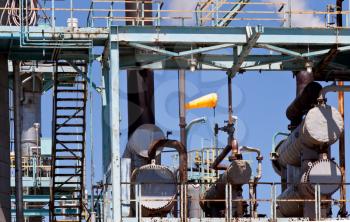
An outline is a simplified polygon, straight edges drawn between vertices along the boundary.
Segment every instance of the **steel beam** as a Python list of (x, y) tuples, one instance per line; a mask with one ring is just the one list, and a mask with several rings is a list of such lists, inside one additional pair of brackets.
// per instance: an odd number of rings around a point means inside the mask
[[(245, 44), (247, 43), (245, 27), (228, 27), (224, 28), (210, 27), (138, 27), (124, 27), (120, 26), (118, 27), (111, 27), (111, 37), (112, 41), (143, 43), (158, 43), (194, 44)], [(264, 27), (264, 30), (256, 44), (288, 45), (286, 46), (309, 46), (310, 48), (313, 46), (327, 46), (336, 44), (343, 45), (350, 45), (350, 29), (336, 29), (338, 30), (323, 28), (290, 28)], [(187, 38), (190, 34), (191, 38)]]
[(112, 174), (112, 192), (113, 214), (113, 221), (121, 221), (121, 189), (120, 160), (120, 123), (119, 82), (119, 43), (114, 41), (110, 41), (109, 68), (108, 79), (110, 81), (105, 83), (107, 88), (109, 98), (108, 101), (109, 104), (108, 115), (110, 119), (109, 134), (110, 132), (110, 141), (112, 161), (111, 176)]
[(246, 28), (247, 42), (245, 45), (244, 44), (240, 53), (236, 59), (232, 67), (229, 71), (231, 76), (235, 75), (237, 73), (240, 71), (241, 67), (244, 62), (246, 58), (249, 54), (252, 48), (253, 48), (260, 36), (263, 32), (263, 28), (261, 27), (260, 26), (255, 29), (250, 28), (252, 27), (247, 26)]

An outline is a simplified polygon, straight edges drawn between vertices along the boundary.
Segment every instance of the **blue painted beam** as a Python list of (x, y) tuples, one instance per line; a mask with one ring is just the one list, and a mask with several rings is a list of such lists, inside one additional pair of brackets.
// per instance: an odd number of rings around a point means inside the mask
[[(210, 44), (245, 44), (247, 43), (245, 27), (228, 27), (224, 28), (218, 27), (153, 27), (119, 26), (117, 27), (111, 27), (111, 41), (144, 43), (166, 43), (189, 44), (195, 43)], [(338, 30), (323, 28), (286, 28), (264, 27), (264, 32), (260, 37), (256, 44), (266, 44), (299, 46), (301, 45), (316, 46), (335, 45), (333, 44), (346, 45), (350, 45), (350, 29), (338, 29)]]
[(229, 71), (228, 69), (228, 74), (232, 77), (237, 74), (240, 70), (242, 65), (252, 49), (258, 40), (260, 36), (263, 32), (263, 28), (262, 27), (258, 27), (255, 29), (252, 28), (248, 26), (246, 27), (247, 43), (243, 45), (241, 52), (236, 56), (238, 57), (234, 59), (234, 63), (231, 69)]

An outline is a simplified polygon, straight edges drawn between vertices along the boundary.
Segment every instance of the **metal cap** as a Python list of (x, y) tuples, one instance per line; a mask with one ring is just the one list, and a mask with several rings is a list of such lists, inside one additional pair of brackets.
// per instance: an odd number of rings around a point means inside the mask
[(177, 189), (176, 179), (174, 175), (171, 170), (164, 166), (153, 164), (142, 166), (142, 167), (134, 171), (132, 178), (132, 182), (137, 184), (141, 184), (141, 193), (142, 207), (146, 210), (151, 212), (154, 211), (158, 211), (162, 212), (166, 211), (170, 211), (174, 203), (176, 197)]
[(310, 168), (306, 171), (302, 177), (302, 181), (301, 182), (305, 184), (302, 187), (302, 191), (305, 195), (309, 195), (314, 196), (314, 188), (316, 184), (320, 184), (320, 191), (321, 195), (330, 195), (338, 190), (342, 181), (342, 175), (339, 167), (334, 161), (327, 159), (323, 160), (319, 160), (311, 164)]
[(155, 141), (157, 140), (164, 139), (165, 137), (163, 132), (160, 128), (155, 125), (151, 124), (144, 124), (137, 128), (130, 138), (127, 144), (127, 149), (128, 149), (134, 153), (144, 158), (148, 158), (148, 149), (151, 144)]

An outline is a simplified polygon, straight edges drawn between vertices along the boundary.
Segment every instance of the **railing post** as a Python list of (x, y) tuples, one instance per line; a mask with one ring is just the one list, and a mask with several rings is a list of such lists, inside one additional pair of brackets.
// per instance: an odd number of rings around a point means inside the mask
[(277, 218), (276, 213), (276, 206), (277, 208), (276, 199), (276, 186), (274, 182), (271, 187), (271, 217), (272, 221), (276, 221)]
[(158, 13), (157, 20), (157, 26), (160, 26), (161, 16), (161, 4), (159, 1), (157, 4), (157, 15)]
[(290, 29), (292, 26), (292, 0), (288, 0), (288, 9), (289, 13), (288, 26)]
[(320, 186), (321, 185), (317, 184), (315, 186), (315, 220), (318, 221), (321, 219), (321, 205), (320, 201), (321, 203), (320, 192)]

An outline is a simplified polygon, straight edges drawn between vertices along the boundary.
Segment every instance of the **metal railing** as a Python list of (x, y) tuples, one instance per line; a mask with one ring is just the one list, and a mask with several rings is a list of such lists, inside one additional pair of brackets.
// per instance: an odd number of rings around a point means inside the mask
[[(278, 198), (277, 191), (281, 189), (281, 183), (276, 183), (260, 182), (262, 183), (248, 184), (244, 184), (242, 187), (256, 185), (258, 189), (266, 190), (266, 192), (257, 192), (257, 197), (251, 196), (244, 191), (242, 197), (234, 198), (232, 194), (234, 185), (230, 184), (226, 184), (225, 189), (225, 197), (218, 199), (203, 199), (202, 197), (193, 199), (191, 201), (205, 202), (224, 203), (225, 205), (225, 209), (224, 213), (220, 218), (225, 218), (227, 222), (235, 218), (235, 214), (233, 205), (239, 203), (243, 203), (247, 205), (246, 213), (241, 216), (254, 218), (255, 217), (266, 218), (275, 221), (279, 218), (284, 218), (278, 212), (279, 205), (283, 203), (296, 203), (302, 205), (310, 202), (313, 213), (309, 219), (320, 221), (318, 220), (339, 218), (335, 212), (334, 214), (325, 216), (322, 210), (328, 207), (331, 210), (335, 210), (343, 203), (350, 204), (350, 199), (339, 199), (337, 193), (331, 197), (321, 195), (321, 187), (325, 185), (336, 185), (333, 183), (314, 184), (314, 196), (296, 199), (286, 199)], [(142, 186), (146, 186), (151, 184), (121, 183), (125, 186), (126, 185), (133, 187), (135, 191), (130, 198), (121, 200), (124, 208), (128, 206), (135, 214), (123, 214), (124, 219), (136, 218), (141, 219), (143, 210), (143, 203), (150, 201), (163, 201), (167, 200), (179, 206), (182, 204), (187, 204), (191, 200), (187, 198), (180, 203), (180, 198), (178, 198), (183, 190), (191, 185), (199, 185), (201, 188), (201, 195), (210, 186), (215, 183), (197, 183), (177, 184), (178, 188), (177, 197), (165, 199), (160, 197), (159, 199), (143, 196), (142, 191)], [(174, 209), (167, 214), (166, 218), (180, 218), (181, 212), (173, 212), (180, 207)], [(248, 209), (252, 208), (256, 204), (258, 204), (257, 214), (255, 214), (260, 216), (251, 216)], [(200, 208), (199, 210), (201, 211), (199, 219), (205, 218), (209, 218)], [(109, 201), (105, 199), (103, 202), (108, 203)], [(153, 215), (157, 215), (156, 211)], [(350, 185), (348, 182), (346, 186)]]
[[(44, 178), (48, 178), (50, 177), (51, 165), (51, 157), (47, 156), (24, 156), (26, 157), (22, 157), (22, 163), (23, 177), (29, 177)], [(12, 155), (10, 156), (10, 160), (11, 166), (10, 164), (11, 169), (15, 169), (15, 157), (16, 156)]]
[[(82, 39), (81, 35), (84, 31), (80, 28), (90, 28), (88, 34), (100, 34), (102, 30), (107, 29), (112, 25), (118, 25), (122, 26), (126, 23), (137, 26), (149, 25), (162, 26), (207, 26), (224, 27), (230, 25), (238, 26), (255, 25), (293, 27), (292, 23), (293, 19), (301, 16), (315, 16), (322, 22), (319, 24), (311, 24), (312, 27), (335, 27), (330, 25), (331, 18), (341, 13), (331, 8), (324, 3), (324, 10), (298, 9), (291, 7), (292, 0), (287, 1), (283, 0), (278, 1), (264, 0), (266, 1), (250, 0), (212, 0), (200, 1), (195, 5), (191, 5), (186, 9), (177, 9), (176, 6), (169, 5), (169, 1), (145, 0), (96, 0), (88, 1), (70, 0), (69, 4), (64, 4), (58, 0), (44, 1), (38, 1), (38, 4), (32, 4), (33, 0), (19, 0), (20, 4), (7, 7), (0, 8), (0, 12), (13, 15), (7, 18), (14, 21), (6, 24), (9, 26), (20, 26), (21, 47), (23, 47), (68, 48), (92, 48), (92, 43), (90, 39)], [(346, 18), (347, 23), (349, 23), (350, 14), (350, 10), (345, 10), (341, 12)], [(125, 8), (125, 3), (136, 5), (130, 9)], [(146, 7), (148, 4), (153, 4), (152, 8)], [(303, 24), (304, 27), (309, 24)]]

